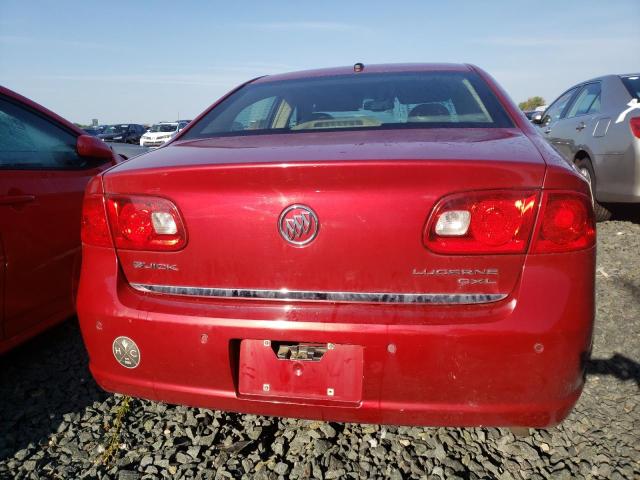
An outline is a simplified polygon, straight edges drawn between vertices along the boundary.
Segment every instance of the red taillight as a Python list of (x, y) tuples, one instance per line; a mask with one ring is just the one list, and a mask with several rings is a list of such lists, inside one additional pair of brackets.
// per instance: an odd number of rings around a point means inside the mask
[(538, 193), (533, 191), (504, 191), (471, 192), (447, 197), (439, 203), (426, 226), (424, 234), (424, 243), (432, 251), (445, 254), (516, 253), (525, 253), (534, 222)]
[(134, 250), (161, 251), (174, 251), (182, 249), (186, 244), (186, 232), (180, 215), (175, 205), (170, 201), (164, 198), (143, 196), (122, 196), (118, 195), (106, 197), (108, 217), (116, 248)]
[(636, 138), (640, 138), (640, 117), (634, 117), (630, 119), (630, 128), (633, 134)]
[[(463, 193), (446, 197), (438, 203), (425, 228), (424, 243), (432, 251), (443, 254), (492, 254), (525, 253), (530, 239), (533, 235), (531, 253), (556, 253), (591, 248), (595, 243), (595, 227), (592, 205), (588, 195), (575, 192), (545, 191), (541, 194), (531, 191), (487, 191)], [(539, 212), (537, 207), (539, 197), (541, 201)], [(535, 223), (536, 212), (538, 219)]]
[(104, 197), (99, 194), (88, 194), (84, 198), (82, 211), (81, 228), (81, 239), (84, 244), (96, 246), (111, 247), (112, 245), (104, 204)]
[(545, 192), (542, 203), (539, 223), (532, 248), (532, 253), (548, 253), (563, 252), (583, 249), (591, 247), (595, 244), (595, 228), (591, 200), (585, 195), (576, 193), (554, 192)]

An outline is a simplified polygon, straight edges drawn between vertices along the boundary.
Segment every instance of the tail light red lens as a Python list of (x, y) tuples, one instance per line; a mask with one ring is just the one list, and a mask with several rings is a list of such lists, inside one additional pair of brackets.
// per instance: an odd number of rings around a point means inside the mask
[[(505, 190), (464, 193), (447, 197), (440, 201), (426, 226), (424, 234), (424, 243), (432, 251), (445, 254), (522, 253), (526, 251), (534, 222), (538, 195), (536, 191), (513, 191)], [(468, 218), (468, 226), (457, 224), (457, 230), (440, 228), (446, 221), (446, 217)]]
[(91, 194), (87, 194), (84, 199), (82, 212), (81, 227), (81, 239), (84, 244), (98, 246), (111, 247), (112, 243), (105, 210), (104, 199), (103, 195)]
[(108, 218), (116, 248), (134, 250), (159, 251), (174, 251), (182, 249), (187, 243), (186, 231), (180, 215), (175, 205), (169, 200), (157, 197), (137, 196), (108, 196), (106, 199)]
[(591, 201), (586, 195), (575, 193), (553, 192), (546, 192), (543, 198), (539, 224), (532, 249), (532, 253), (548, 253), (563, 252), (583, 249), (591, 247), (595, 244), (596, 237), (593, 211)]
[(634, 117), (630, 119), (630, 128), (633, 134), (636, 138), (640, 138), (640, 117)]
[[(424, 232), (424, 244), (432, 251), (443, 254), (492, 254), (525, 253), (532, 236), (531, 253), (555, 253), (586, 249), (595, 245), (595, 223), (591, 200), (587, 195), (576, 192), (545, 191), (541, 194), (531, 191), (485, 191), (452, 195), (439, 202), (429, 220)], [(538, 213), (539, 198), (541, 199)]]
[(86, 194), (83, 205), (81, 236), (83, 243), (88, 245), (110, 247), (114, 245), (121, 249), (153, 251), (174, 251), (182, 249), (186, 244), (187, 240), (186, 231), (180, 215), (175, 205), (170, 201), (164, 198), (141, 196), (109, 196), (105, 197), (101, 194)]

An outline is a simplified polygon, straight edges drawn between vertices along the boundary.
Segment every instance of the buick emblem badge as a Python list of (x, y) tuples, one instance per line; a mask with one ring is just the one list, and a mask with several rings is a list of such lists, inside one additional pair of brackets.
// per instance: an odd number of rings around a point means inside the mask
[(137, 367), (140, 362), (140, 352), (135, 342), (131, 339), (124, 336), (120, 336), (115, 339), (112, 346), (113, 355), (120, 365), (126, 368), (132, 369)]
[(308, 206), (298, 204), (294, 204), (284, 209), (279, 218), (278, 223), (278, 228), (281, 235), (285, 241), (295, 246), (303, 246), (308, 244), (316, 238), (319, 230), (319, 222), (316, 213)]

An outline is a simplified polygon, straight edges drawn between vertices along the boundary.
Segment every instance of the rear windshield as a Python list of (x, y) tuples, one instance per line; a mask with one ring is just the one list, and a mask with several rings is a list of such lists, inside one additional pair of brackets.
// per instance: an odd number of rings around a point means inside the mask
[(623, 83), (629, 92), (632, 97), (640, 100), (640, 76), (630, 76), (620, 77)]
[(309, 132), (364, 129), (443, 128), (501, 128), (514, 126), (502, 106), (483, 80), (473, 72), (413, 72), (409, 73), (359, 74), (249, 84), (227, 98), (194, 125), (181, 139), (236, 135)]

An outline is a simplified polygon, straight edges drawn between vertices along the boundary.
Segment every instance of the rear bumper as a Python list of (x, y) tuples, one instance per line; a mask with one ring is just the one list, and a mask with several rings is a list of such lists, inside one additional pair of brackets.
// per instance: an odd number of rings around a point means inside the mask
[[(270, 302), (245, 300), (196, 300), (142, 293), (132, 290), (120, 275), (115, 254), (107, 248), (85, 247), (78, 303), (78, 313), (93, 375), (104, 389), (161, 401), (240, 412), (350, 422), (461, 426), (483, 425), (544, 427), (559, 423), (570, 411), (583, 389), (584, 363), (590, 351), (594, 308), (594, 249), (565, 255), (528, 256), (519, 284), (509, 298), (495, 304), (458, 306), (398, 306)], [(330, 398), (309, 400), (294, 397), (246, 396), (239, 392), (240, 341), (246, 339), (362, 345), (362, 389), (359, 402), (338, 402)], [(117, 336), (128, 336), (139, 345), (141, 359), (138, 367), (130, 370), (118, 365), (112, 353), (112, 343)]]

